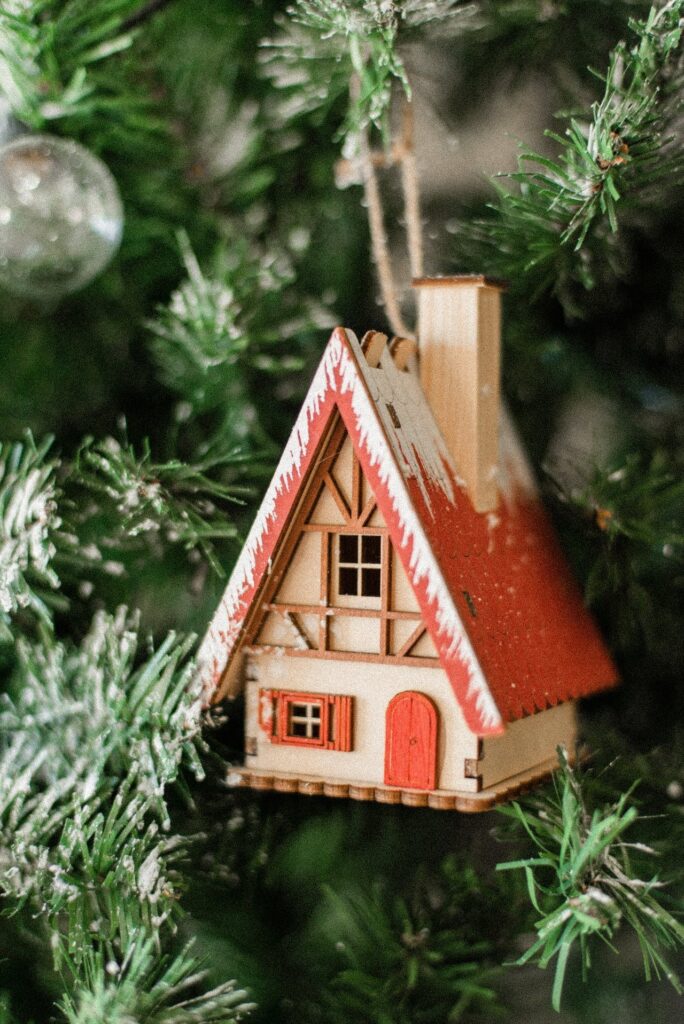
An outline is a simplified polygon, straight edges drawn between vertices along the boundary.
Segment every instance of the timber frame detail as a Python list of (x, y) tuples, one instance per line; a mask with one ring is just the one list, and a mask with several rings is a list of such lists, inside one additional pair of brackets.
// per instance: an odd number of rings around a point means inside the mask
[[(258, 611), (247, 631), (245, 649), (247, 653), (266, 653), (280, 651), (292, 657), (374, 662), (438, 668), (437, 656), (425, 656), (412, 653), (427, 632), (419, 611), (395, 610), (392, 606), (394, 552), (386, 525), (370, 525), (377, 507), (374, 496), (364, 496), (363, 475), (356, 453), (352, 453), (350, 501), (333, 475), (332, 468), (346, 437), (344, 424), (338, 416), (324, 447), (324, 453), (315, 469), (282, 547), (276, 558), (276, 564), (258, 602)], [(335, 539), (342, 534), (380, 537), (382, 541), (380, 596), (367, 602), (373, 607), (346, 606), (335, 600), (333, 575)], [(318, 604), (294, 603), (277, 599), (277, 594), (302, 534), (320, 535), (320, 583)], [(333, 641), (334, 622), (336, 618), (374, 620), (378, 626), (377, 651), (340, 650)], [(256, 639), (268, 613), (280, 616), (288, 624), (296, 639), (296, 646), (269, 645)], [(309, 521), (319, 499), (325, 491), (331, 496), (344, 524), (328, 524)], [(404, 628), (400, 641), (394, 638), (395, 623), (406, 621), (414, 626), (407, 634)], [(315, 618), (317, 625), (315, 629), (310, 625)]]

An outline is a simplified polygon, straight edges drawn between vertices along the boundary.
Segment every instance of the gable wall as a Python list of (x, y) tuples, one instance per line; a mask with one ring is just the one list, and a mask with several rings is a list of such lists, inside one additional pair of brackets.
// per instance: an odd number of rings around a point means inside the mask
[(526, 770), (556, 756), (556, 747), (564, 745), (570, 754), (574, 754), (576, 738), (576, 704), (570, 701), (508, 724), (504, 735), (495, 737), (485, 737), (482, 741), (482, 759), (478, 767), (485, 788)]
[[(340, 652), (351, 659), (418, 664), (440, 668), (432, 639), (422, 627), (422, 618), (416, 597), (388, 535), (386, 525), (342, 425), (338, 424), (309, 486), (308, 507), (295, 524), (286, 555), (276, 555), (271, 580), (260, 601), (260, 608), (248, 634), (247, 649), (278, 650), (304, 658)], [(338, 591), (340, 534), (380, 537), (383, 548), (382, 571), (384, 582), (381, 597), (343, 594)]]

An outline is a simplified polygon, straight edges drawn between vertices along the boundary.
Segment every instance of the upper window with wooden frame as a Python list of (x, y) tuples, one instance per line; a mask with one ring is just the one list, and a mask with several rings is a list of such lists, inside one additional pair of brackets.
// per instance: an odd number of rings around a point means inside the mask
[[(362, 599), (363, 607), (379, 607), (382, 589), (383, 537), (378, 534), (354, 533), (339, 533), (337, 537), (336, 580), (336, 596), (341, 599)], [(347, 603), (357, 603), (357, 601), (343, 601)]]

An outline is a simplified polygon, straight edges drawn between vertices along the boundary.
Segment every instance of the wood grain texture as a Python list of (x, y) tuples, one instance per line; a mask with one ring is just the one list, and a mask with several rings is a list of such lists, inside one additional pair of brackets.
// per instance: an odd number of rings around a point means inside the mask
[(438, 288), (427, 278), (414, 283), (418, 290), (420, 365), (421, 385), (460, 474), (464, 479), (475, 510), (482, 513), (495, 510), (498, 503), (497, 471), (499, 440), (501, 306), (499, 288), (482, 277), (438, 279)]

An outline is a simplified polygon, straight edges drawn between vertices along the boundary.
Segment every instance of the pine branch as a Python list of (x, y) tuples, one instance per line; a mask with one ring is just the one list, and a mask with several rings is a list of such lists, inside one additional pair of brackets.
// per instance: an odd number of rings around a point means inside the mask
[[(225, 504), (241, 505), (252, 490), (233, 482), (243, 469), (245, 457), (235, 450), (209, 451), (193, 465), (175, 459), (164, 463), (153, 463), (148, 441), (144, 442), (142, 455), (138, 456), (130, 444), (122, 445), (112, 437), (98, 443), (89, 440), (82, 447), (76, 460), (74, 481), (89, 493), (96, 503), (88, 507), (87, 520), (95, 521), (94, 542), (98, 549), (107, 548), (109, 555), (114, 551), (125, 552), (137, 546), (141, 539), (169, 546), (180, 544), (187, 550), (199, 549), (218, 574), (223, 572), (214, 550), (214, 541), (236, 538), (237, 526), (226, 517)], [(78, 527), (81, 532), (87, 531), (87, 521)], [(227, 476), (230, 482), (222, 482), (221, 475)]]
[(123, 24), (123, 30), (128, 31), (143, 24), (174, 1), (172, 0), (148, 0), (138, 11), (128, 17)]
[(601, 99), (592, 105), (588, 118), (571, 118), (564, 136), (548, 133), (562, 148), (556, 160), (526, 150), (521, 154), (519, 171), (508, 178), (519, 187), (511, 189), (499, 186), (493, 219), (477, 222), (470, 236), (487, 252), (490, 265), (514, 280), (535, 275), (539, 289), (552, 288), (562, 294), (569, 277), (591, 289), (601, 265), (613, 262), (611, 234), (618, 230), (618, 212), (638, 204), (649, 206), (656, 196), (661, 204), (663, 188), (677, 187), (681, 183), (684, 167), (680, 146), (673, 142), (674, 123), (682, 102), (677, 88), (681, 81), (681, 29), (684, 6), (683, 0), (670, 0), (662, 6), (653, 6), (646, 20), (629, 22), (638, 40), (631, 48), (620, 42), (611, 55)]
[(47, 458), (52, 442), (50, 437), (37, 447), (31, 435), (27, 434), (24, 442), (0, 444), (0, 626), (9, 627), (9, 615), (27, 607), (44, 622), (50, 622), (47, 592), (59, 588), (59, 579), (52, 564), (56, 550), (56, 538), (61, 522), (57, 507), (58, 492), (56, 482), (57, 460)]
[(16, 1024), (16, 1019), (12, 1014), (10, 1008), (10, 998), (8, 994), (2, 993), (0, 996), (0, 1024)]
[[(460, 859), (448, 857), (438, 873), (419, 872), (408, 892), (398, 894), (378, 884), (369, 890), (359, 888), (341, 894), (326, 888), (326, 904), (322, 917), (325, 922), (325, 938), (336, 943), (338, 971), (326, 985), (325, 1019), (342, 1022), (411, 1024), (416, 1020), (438, 1023), (461, 1020), (465, 1014), (498, 1010), (497, 998), (492, 986), (497, 961), (496, 944), (484, 935), (493, 933), (482, 925), (488, 911), (501, 897)], [(497, 942), (505, 948), (507, 923), (505, 914), (498, 912)]]
[(684, 556), (684, 486), (676, 467), (663, 451), (655, 453), (648, 463), (637, 453), (631, 453), (617, 463), (595, 472), (584, 488), (579, 488), (568, 493), (561, 487), (557, 488), (561, 500), (581, 510), (588, 518), (592, 518), (610, 544), (623, 537), (634, 544), (645, 546), (654, 552), (680, 561)]
[[(559, 749), (561, 766), (550, 792), (544, 797), (531, 799), (526, 805), (516, 803), (500, 811), (515, 820), (538, 851), (537, 856), (499, 864), (498, 870), (524, 870), (531, 904), (541, 916), (536, 923), (537, 939), (517, 962), (521, 964), (533, 961), (544, 967), (556, 961), (552, 1000), (554, 1008), (559, 1011), (569, 954), (578, 945), (584, 974), (590, 969), (591, 939), (600, 938), (609, 945), (616, 931), (623, 921), (635, 931), (642, 952), (646, 979), (663, 974), (679, 992), (683, 991), (678, 978), (666, 962), (661, 949), (674, 949), (684, 944), (684, 927), (666, 910), (657, 894), (662, 885), (655, 876), (645, 881), (632, 871), (630, 845), (622, 836), (638, 817), (637, 809), (629, 804), (631, 791), (622, 794), (613, 805), (590, 812), (586, 805), (579, 774), (570, 767), (565, 751)], [(648, 856), (653, 850), (641, 844), (635, 852)]]
[(288, 254), (276, 248), (269, 250), (235, 237), (231, 245), (219, 246), (210, 272), (202, 271), (185, 234), (179, 235), (179, 242), (188, 277), (173, 294), (168, 306), (159, 307), (156, 318), (148, 324), (154, 336), (152, 347), (162, 381), (182, 398), (177, 411), (182, 420), (210, 411), (217, 412), (224, 418), (219, 436), (234, 443), (265, 445), (268, 440), (258, 421), (255, 391), (262, 389), (264, 374), (280, 378), (305, 366), (308, 339), (313, 336), (314, 329), (331, 325), (329, 315), (309, 299), (300, 297), (295, 287), (295, 272)]
[(197, 962), (186, 954), (159, 962), (159, 952), (168, 942), (168, 921), (178, 916), (176, 864), (188, 842), (165, 832), (170, 824), (165, 792), (186, 765), (199, 776), (199, 700), (193, 664), (187, 659), (192, 638), (180, 642), (172, 633), (139, 664), (137, 624), (122, 608), (114, 618), (100, 613), (78, 649), (47, 636), (41, 643), (20, 642), (12, 696), (4, 696), (0, 712), (0, 883), (6, 906), (17, 913), (26, 908), (37, 922), (38, 933), (49, 945), (66, 990), (62, 1008), (68, 1021), (127, 1021), (136, 1006), (148, 1021), (231, 1021), (249, 1009), (244, 992), (236, 992), (232, 982), (202, 994)]
[(82, 983), (62, 1001), (61, 1006), (67, 1024), (125, 1024), (130, 1021), (143, 1021), (147, 1024), (229, 1024), (240, 1020), (254, 1008), (254, 1004), (247, 1002), (247, 992), (236, 988), (232, 981), (206, 992), (198, 991), (205, 976), (189, 947), (174, 957), (167, 956), (160, 959), (153, 941), (140, 935), (133, 935), (122, 959), (105, 962), (101, 954), (91, 954)]
[[(163, 792), (184, 764), (197, 773), (202, 773), (195, 749), (199, 727), (199, 695), (193, 684), (193, 664), (187, 659), (192, 639), (179, 640), (173, 633), (139, 665), (138, 621), (122, 608), (113, 616), (96, 614), (90, 630), (78, 648), (46, 635), (40, 642), (18, 641), (17, 662), (9, 696), (2, 697), (0, 723), (5, 768), (2, 774), (3, 795), (0, 801), (0, 819), (5, 844), (19, 843), (18, 820), (27, 820), (25, 840), (29, 845), (33, 829), (40, 828), (41, 843), (52, 841), (76, 805), (88, 806), (95, 795), (110, 792), (117, 779), (128, 778), (151, 802), (150, 809), (165, 826), (169, 822)], [(54, 787), (49, 799), (41, 800), (45, 787)], [(55, 819), (53, 806), (60, 811)]]
[[(130, 774), (109, 805), (101, 798), (94, 797), (85, 807), (73, 807), (55, 844), (47, 849), (42, 845), (24, 865), (16, 864), (17, 876), (25, 879), (23, 893), (6, 890), (5, 897), (13, 897), (15, 913), (25, 907), (34, 913), (37, 907), (44, 914), (55, 967), (69, 983), (83, 977), (92, 949), (100, 950), (109, 957), (117, 957), (124, 937), (139, 934), (156, 935), (158, 949), (160, 929), (176, 922), (180, 914), (179, 902), (180, 878), (175, 866), (186, 854), (187, 843), (174, 836), (160, 834), (158, 824), (151, 814), (152, 799), (143, 796), (134, 788), (137, 780)], [(34, 817), (19, 823), (24, 833)]]
[[(561, 508), (577, 517), (576, 526), (582, 533), (586, 601), (600, 612), (614, 650), (624, 653), (646, 648), (651, 662), (660, 657), (676, 676), (681, 664), (678, 592), (684, 555), (684, 488), (676, 460), (658, 450), (649, 460), (637, 453), (631, 453), (589, 473), (583, 482), (581, 473), (570, 489), (551, 476)], [(624, 666), (625, 676), (639, 675), (630, 656)]]
[[(298, 0), (288, 11), (288, 17), (279, 36), (264, 43), (264, 70), (276, 87), (285, 93), (285, 103), (277, 109), (279, 114), (289, 119), (319, 109), (328, 110), (341, 95), (348, 95), (348, 111), (339, 134), (351, 140), (371, 124), (380, 129), (385, 139), (389, 138), (388, 116), (393, 84), (397, 83), (410, 97), (410, 86), (399, 46), (407, 39), (437, 28), (442, 35), (446, 28), (457, 27), (474, 13), (474, 5), (463, 0), (389, 0)], [(361, 82), (357, 95), (349, 94), (349, 86), (354, 75)]]
[(37, 3), (12, 5), (0, 12), (0, 54), (3, 60), (3, 72), (0, 78), (0, 86), (15, 116), (35, 129), (61, 118), (93, 114), (105, 98), (99, 95), (92, 69), (101, 62), (128, 49), (134, 41), (134, 34), (126, 25), (126, 21), (139, 7), (139, 0), (96, 0), (86, 3), (81, 0), (41, 0)]

